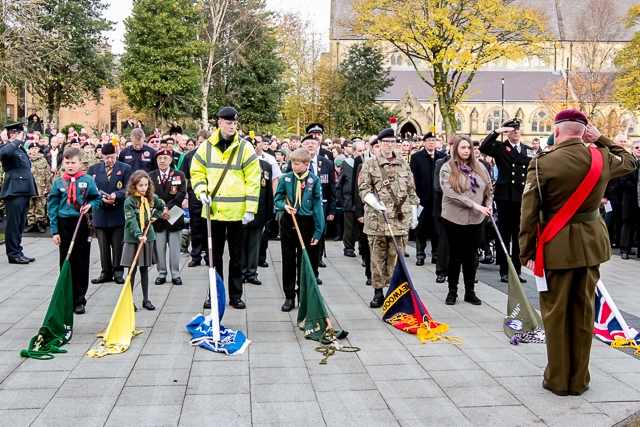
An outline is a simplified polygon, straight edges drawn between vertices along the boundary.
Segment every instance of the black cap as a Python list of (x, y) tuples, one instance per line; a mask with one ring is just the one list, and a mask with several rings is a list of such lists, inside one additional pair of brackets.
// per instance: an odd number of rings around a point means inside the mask
[(324, 127), (322, 124), (316, 123), (312, 123), (306, 127), (306, 131), (308, 135), (313, 133), (318, 134), (324, 134)]
[(372, 147), (378, 144), (378, 138), (377, 136), (371, 141), (370, 142), (370, 147)]
[(362, 138), (360, 137), (355, 137), (352, 139), (352, 143), (361, 142), (363, 142)]
[(231, 107), (224, 107), (217, 114), (218, 118), (226, 120), (232, 120), (237, 121), (239, 118), (239, 114), (237, 110), (235, 108)]
[(115, 146), (111, 143), (104, 143), (102, 147), (102, 154), (104, 155), (108, 155), (115, 154)]
[(21, 122), (16, 122), (18, 123), (7, 124), (4, 128), (8, 133), (15, 132), (20, 132), (24, 131), (24, 124)]
[(315, 136), (311, 134), (306, 136), (301, 140), (301, 143), (304, 143), (304, 141), (309, 140), (316, 140), (319, 144), (319, 142)]
[(431, 132), (429, 132), (424, 135), (422, 140), (425, 141), (428, 139), (434, 139), (436, 138), (434, 134)]
[(516, 118), (509, 119), (502, 123), (501, 126), (502, 127), (507, 127), (520, 128), (522, 121), (520, 118), (516, 117)]
[(378, 134), (377, 138), (379, 141), (385, 138), (389, 138), (391, 137), (395, 139), (396, 138), (395, 131), (391, 128), (387, 128), (383, 130)]
[(472, 142), (473, 147), (479, 147), (480, 145), (479, 141), (476, 140)]

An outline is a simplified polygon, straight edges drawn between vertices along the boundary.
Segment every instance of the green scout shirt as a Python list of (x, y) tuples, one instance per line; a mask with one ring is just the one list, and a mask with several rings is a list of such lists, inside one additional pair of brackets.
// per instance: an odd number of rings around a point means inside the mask
[[(322, 202), (322, 190), (320, 180), (316, 175), (309, 173), (302, 183), (302, 206), (294, 206), (297, 210), (297, 215), (304, 216), (312, 216), (314, 220), (315, 228), (313, 239), (320, 240), (324, 227), (324, 214)], [(284, 210), (284, 206), (287, 205), (287, 198), (294, 204), (298, 178), (295, 177), (294, 172), (288, 172), (280, 177), (274, 200), (274, 204), (278, 210)]]
[[(58, 234), (58, 218), (79, 218), (79, 213), (72, 204), (67, 204), (68, 196), (66, 190), (70, 185), (70, 180), (63, 184), (63, 177), (55, 180), (52, 186), (47, 205), (52, 235)], [(90, 176), (85, 174), (76, 179), (76, 201), (81, 206), (86, 203), (90, 205), (92, 210), (99, 208), (102, 202), (94, 179)]]
[[(129, 195), (125, 201), (124, 206), (125, 222), (124, 239), (124, 243), (139, 243), (139, 238), (144, 234), (140, 227), (139, 214), (140, 216), (140, 197)], [(165, 205), (163, 201), (154, 193), (153, 203), (150, 203), (150, 209), (155, 210), (151, 216), (157, 219), (161, 218)], [(147, 241), (156, 241), (156, 235), (153, 227), (149, 227), (147, 234)], [(149, 222), (150, 218), (145, 215), (145, 227)]]

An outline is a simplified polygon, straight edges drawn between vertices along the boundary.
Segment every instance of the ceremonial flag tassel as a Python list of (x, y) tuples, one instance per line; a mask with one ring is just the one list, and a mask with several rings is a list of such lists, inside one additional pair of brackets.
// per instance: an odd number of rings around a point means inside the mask
[(67, 351), (60, 348), (71, 340), (73, 333), (74, 307), (72, 285), (72, 273), (69, 260), (71, 255), (83, 215), (80, 215), (73, 234), (70, 246), (63, 264), (46, 314), (43, 323), (37, 335), (31, 339), (28, 350), (20, 351), (20, 356), (43, 360), (54, 359), (54, 353), (66, 353)]
[(512, 261), (494, 219), (490, 216), (494, 228), (499, 241), (508, 263), (508, 290), (507, 313), (503, 321), (503, 327), (505, 334), (509, 337), (511, 345), (517, 345), (520, 343), (546, 343), (546, 337), (541, 316), (532, 306), (526, 295)]
[(600, 279), (597, 283), (595, 297), (595, 316), (594, 333), (597, 338), (615, 348), (631, 348), (635, 349), (634, 355), (640, 356), (640, 333), (635, 329), (628, 325), (605, 287), (603, 282)]

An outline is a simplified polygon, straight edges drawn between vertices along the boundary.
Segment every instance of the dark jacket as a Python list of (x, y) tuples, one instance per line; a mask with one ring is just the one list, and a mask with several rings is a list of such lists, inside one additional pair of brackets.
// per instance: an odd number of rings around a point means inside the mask
[(180, 169), (184, 174), (188, 182), (188, 196), (189, 210), (190, 216), (192, 221), (196, 219), (201, 217), (203, 205), (198, 199), (193, 190), (191, 183), (191, 179), (190, 170), (192, 161), (195, 154), (197, 150), (193, 150), (186, 153), (181, 165)]
[(443, 192), (440, 179), (439, 178), (440, 174), (443, 164), (451, 159), (451, 155), (446, 155), (446, 156), (436, 161), (434, 173), (434, 193), (433, 216), (437, 218), (441, 217), (442, 210)]
[(521, 142), (521, 153), (511, 148), (511, 144), (507, 141), (501, 142), (497, 140), (499, 134), (494, 131), (485, 138), (479, 148), (483, 154), (493, 157), (497, 166), (498, 174), (494, 194), (494, 200), (499, 201), (503, 201), (522, 202), (522, 195), (526, 182), (527, 168), (531, 160), (535, 155), (535, 150)]
[(113, 204), (108, 204), (102, 203), (100, 207), (93, 212), (92, 226), (100, 228), (120, 227), (124, 227), (125, 222), (124, 211), (124, 202), (126, 198), (126, 188), (132, 174), (130, 166), (116, 160), (112, 170), (111, 180), (107, 178), (105, 163), (101, 161), (89, 167), (87, 174), (93, 177), (99, 190), (103, 191), (108, 194), (116, 194), (116, 202)]
[(446, 156), (446, 154), (440, 151), (434, 151), (433, 159), (425, 149), (411, 155), (411, 157), (409, 165), (413, 175), (417, 194), (420, 200), (420, 204), (427, 209), (432, 209), (434, 201), (434, 188), (435, 166), (436, 161)]
[(623, 195), (622, 202), (622, 221), (635, 221), (638, 213), (638, 180), (639, 176), (637, 166), (636, 169), (630, 173), (620, 177), (620, 181), (622, 188)]
[(258, 210), (254, 217), (253, 221), (250, 222), (245, 226), (253, 228), (261, 228), (273, 218), (274, 196), (273, 192), (272, 177), (271, 173), (272, 169), (271, 164), (265, 160), (260, 159), (261, 175), (261, 182), (259, 200)]
[(158, 168), (155, 159), (155, 155), (156, 151), (152, 148), (145, 144), (144, 144), (139, 151), (135, 150), (133, 146), (128, 147), (122, 150), (119, 155), (118, 160), (130, 166), (133, 172), (139, 170), (143, 170), (148, 173)]
[[(150, 178), (155, 190), (155, 194), (164, 202), (167, 209), (170, 210), (175, 206), (181, 207), (184, 199), (187, 193), (187, 185), (185, 176), (181, 171), (173, 169), (168, 169), (169, 177), (163, 185), (160, 170), (157, 169), (149, 173)], [(162, 232), (166, 230), (171, 232), (182, 230), (184, 223), (184, 215), (182, 215), (173, 225), (161, 218), (153, 223), (153, 227), (156, 232)]]
[(610, 201), (611, 205), (621, 205), (623, 201), (623, 194), (621, 182), (621, 177), (617, 177), (610, 180), (605, 191), (604, 196), (606, 198)]
[(352, 165), (355, 159), (347, 159), (342, 163), (342, 167), (336, 183), (336, 192), (337, 200), (342, 203), (344, 211), (354, 212), (354, 208), (353, 193), (352, 194), (353, 184), (352, 186), (353, 169)]
[(27, 153), (19, 139), (5, 143), (0, 149), (0, 160), (4, 173), (4, 179), (0, 198), (4, 198), (14, 196), (23, 196), (32, 197), (38, 195), (35, 181), (31, 169), (31, 162)]

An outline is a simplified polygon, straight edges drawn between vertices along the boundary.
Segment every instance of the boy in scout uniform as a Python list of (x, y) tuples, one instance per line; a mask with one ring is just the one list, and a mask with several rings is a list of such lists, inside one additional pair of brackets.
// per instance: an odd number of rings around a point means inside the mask
[(27, 219), (28, 227), (24, 232), (34, 232), (45, 233), (47, 220), (46, 213), (46, 209), (47, 197), (51, 188), (51, 174), (48, 163), (36, 142), (32, 142), (29, 148), (28, 154), (31, 161), (31, 168), (36, 184), (38, 195), (31, 198)]
[[(541, 154), (532, 161), (528, 169), (526, 185), (522, 201), (521, 233), (519, 237), (520, 259), (531, 271), (539, 267), (535, 277), (546, 277), (546, 291), (544, 284), (540, 288), (540, 303), (542, 318), (545, 326), (548, 363), (544, 373), (543, 387), (557, 395), (580, 395), (589, 388), (590, 377), (588, 368), (593, 334), (595, 287), (600, 277), (599, 264), (609, 260), (612, 254), (606, 226), (598, 210), (608, 182), (612, 178), (626, 174), (636, 169), (636, 161), (626, 150), (600, 134), (596, 127), (588, 123), (586, 116), (578, 110), (565, 110), (556, 115), (555, 136), (555, 150)], [(579, 187), (583, 185), (583, 181), (591, 184), (584, 190), (588, 192), (583, 202), (569, 201)], [(547, 225), (558, 233), (544, 237)], [(592, 152), (583, 142), (597, 146)], [(542, 233), (542, 244), (538, 237), (538, 232)], [(595, 174), (589, 171), (593, 167)]]
[[(393, 151), (396, 140), (394, 130), (389, 128), (379, 132), (378, 141), (381, 147), (379, 154), (364, 161), (358, 180), (358, 189), (364, 203), (364, 233), (368, 235), (371, 255), (372, 285), (374, 289), (374, 295), (369, 307), (376, 308), (381, 307), (384, 299), (383, 288), (389, 286), (393, 272), (397, 253), (393, 241), (394, 235), (401, 254), (404, 254), (409, 229), (418, 226), (417, 206), (421, 203), (416, 194), (413, 175), (407, 162)], [(392, 236), (383, 214), (385, 210), (391, 226)]]

